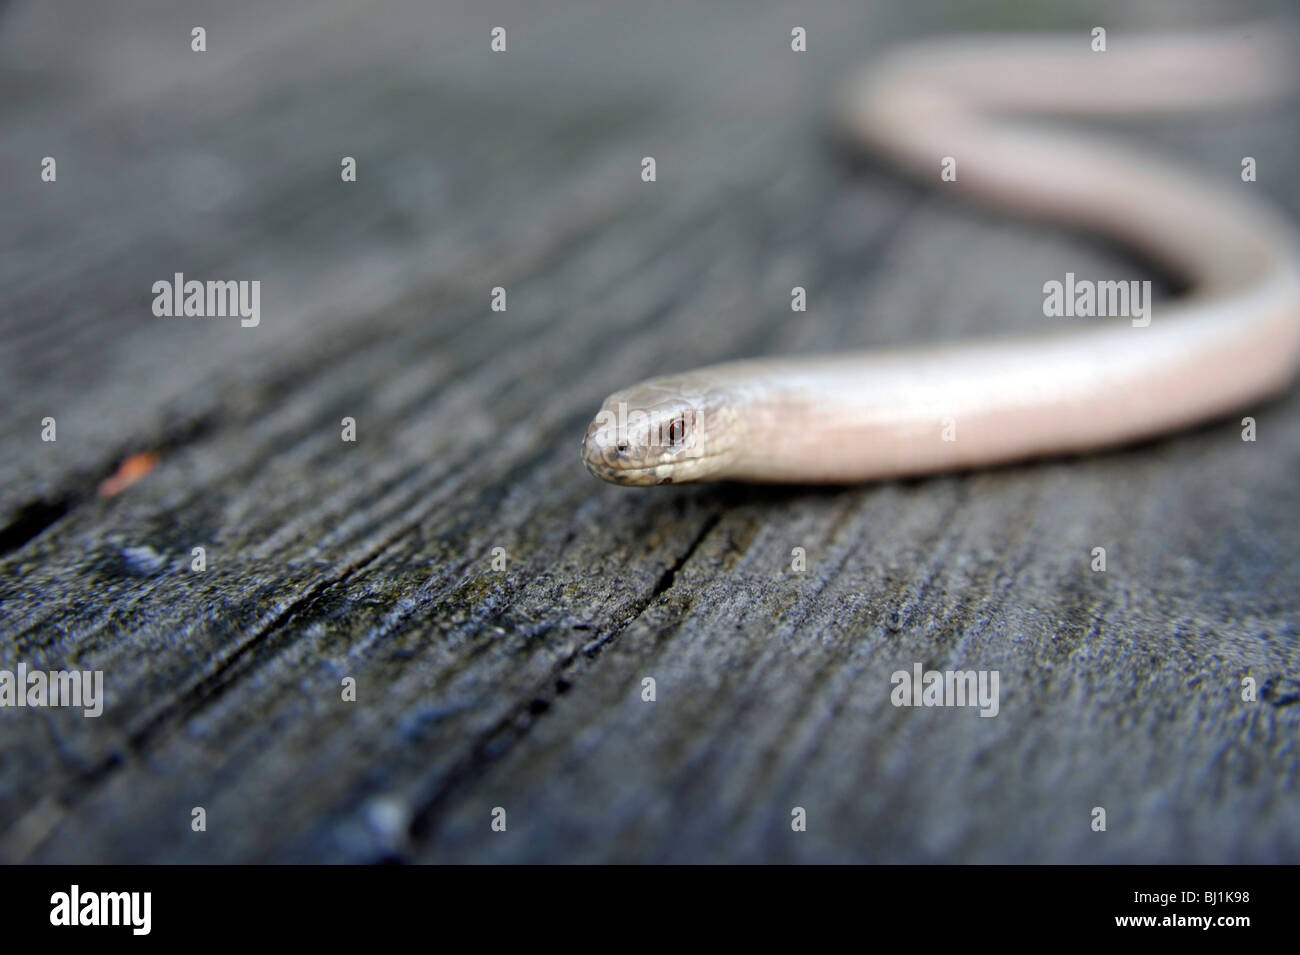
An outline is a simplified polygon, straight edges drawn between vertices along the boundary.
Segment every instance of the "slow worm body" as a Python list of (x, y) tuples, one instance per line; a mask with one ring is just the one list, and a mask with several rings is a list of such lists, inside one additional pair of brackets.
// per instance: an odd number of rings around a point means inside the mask
[[(1056, 220), (1116, 239), (1160, 263), (1190, 289), (1186, 298), (1156, 311), (1147, 325), (1124, 319), (1072, 319), (1066, 331), (819, 358), (767, 358), (722, 364), (646, 381), (608, 397), (583, 439), (582, 458), (594, 475), (619, 484), (648, 485), (713, 479), (843, 483), (975, 467), (1043, 455), (1081, 452), (1150, 437), (1250, 405), (1286, 387), (1300, 362), (1300, 244), (1287, 221), (1253, 197), (1234, 166), (1209, 179), (1095, 136), (1026, 121), (1026, 114), (1103, 114), (1229, 106), (1281, 94), (1291, 87), (1287, 45), (1269, 31), (1127, 40), (1122, 50), (1095, 54), (1085, 39), (981, 39), (933, 43), (905, 50), (874, 66), (848, 88), (838, 117), (847, 135), (923, 180), (1020, 215)], [(956, 181), (939, 180), (943, 157), (955, 159)]]

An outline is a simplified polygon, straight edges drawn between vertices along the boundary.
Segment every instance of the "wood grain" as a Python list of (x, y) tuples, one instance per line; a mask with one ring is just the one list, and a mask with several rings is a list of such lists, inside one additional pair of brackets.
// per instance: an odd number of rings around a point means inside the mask
[[(108, 701), (99, 720), (68, 710), (0, 710), (0, 855), (28, 861), (1300, 861), (1299, 638), (1300, 395), (1257, 409), (1259, 441), (1243, 443), (1237, 420), (1105, 455), (862, 488), (606, 487), (587, 475), (576, 456), (583, 427), (607, 392), (648, 375), (746, 355), (819, 351), (1034, 328), (1048, 277), (1151, 277), (1121, 249), (968, 210), (840, 153), (825, 135), (825, 104), (857, 62), (923, 30), (975, 26), (947, 7), (864, 11), (859, 4), (717, 6), (470, 3), (289, 3), (208, 7), (209, 53), (187, 50), (197, 13), (160, 1), (130, 4), (69, 34), (41, 4), (17, 4), (0, 19), (0, 57), (18, 94), (4, 106), (0, 305), (0, 667), (103, 669)], [(1126, 130), (1236, 179), (1242, 154), (1257, 156), (1261, 191), (1300, 214), (1295, 107)], [(150, 284), (174, 274), (262, 281), (263, 323), (153, 317)], [(923, 666), (1000, 671), (1000, 714), (891, 706), (891, 672)], [(151, 449), (160, 461), (142, 480), (109, 499), (94, 490), (130, 454)], [(508, 27), (509, 52), (489, 54), (488, 29)], [(808, 27), (809, 53), (789, 52), (790, 26)], [(58, 183), (38, 181), (43, 155), (58, 157)], [(791, 286), (808, 288), (809, 312), (790, 313)], [(358, 182), (339, 181), (341, 156), (358, 157)], [(643, 155), (657, 157), (658, 182), (639, 181)], [(58, 419), (58, 442), (40, 441), (42, 416)], [(1258, 703), (1240, 700), (1243, 676), (1262, 687)], [(488, 308), (496, 285), (508, 288), (508, 312)], [(1092, 807), (1107, 808), (1108, 832), (1090, 830)], [(206, 547), (208, 570), (189, 571), (192, 547)], [(207, 809), (207, 832), (190, 831), (192, 807)], [(807, 809), (808, 831), (791, 832), (793, 806)], [(357, 419), (358, 441), (340, 440), (342, 418)], [(1089, 569), (1095, 546), (1107, 548), (1107, 572)], [(488, 828), (496, 806), (508, 810), (507, 832)], [(790, 571), (794, 547), (807, 550), (807, 572)], [(357, 680), (357, 702), (341, 701), (343, 678)]]

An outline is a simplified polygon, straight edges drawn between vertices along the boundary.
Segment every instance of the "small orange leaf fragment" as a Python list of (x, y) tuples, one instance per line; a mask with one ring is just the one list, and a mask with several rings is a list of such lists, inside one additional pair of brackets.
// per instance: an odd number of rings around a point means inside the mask
[(114, 474), (99, 485), (98, 494), (102, 497), (111, 497), (117, 495), (149, 473), (159, 461), (159, 455), (155, 452), (149, 451), (130, 455), (122, 463)]

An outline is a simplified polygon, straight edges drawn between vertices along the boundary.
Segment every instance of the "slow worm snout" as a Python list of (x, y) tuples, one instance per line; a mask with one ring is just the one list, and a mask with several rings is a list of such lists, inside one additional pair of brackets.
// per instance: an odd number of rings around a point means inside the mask
[[(642, 382), (607, 398), (582, 443), (583, 462), (595, 476), (620, 484), (645, 485), (717, 479), (841, 483), (978, 466), (1054, 453), (1085, 451), (1156, 435), (1249, 405), (1287, 386), (1300, 359), (1300, 244), (1289, 224), (1250, 194), (1256, 187), (1228, 168), (1211, 180), (1117, 144), (1011, 118), (1014, 113), (1104, 114), (1227, 105), (1260, 99), (1289, 89), (1291, 51), (1274, 30), (1124, 40), (1120, 51), (1093, 53), (1086, 37), (960, 40), (922, 45), (889, 57), (848, 87), (840, 117), (849, 136), (927, 182), (1021, 215), (1053, 219), (1114, 238), (1158, 260), (1189, 284), (1189, 296), (1144, 322), (1110, 318), (1076, 318), (1069, 330), (1006, 339), (814, 358), (768, 358), (722, 364)], [(955, 179), (940, 181), (945, 158), (952, 158)]]

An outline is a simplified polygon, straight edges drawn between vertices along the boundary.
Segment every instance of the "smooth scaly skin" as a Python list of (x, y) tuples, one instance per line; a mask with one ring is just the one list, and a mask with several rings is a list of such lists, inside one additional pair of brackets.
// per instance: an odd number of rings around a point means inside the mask
[[(1286, 387), (1300, 362), (1300, 242), (1286, 221), (1255, 200), (1234, 166), (1209, 180), (1122, 146), (1017, 117), (1023, 113), (1096, 114), (1233, 105), (1284, 93), (1291, 85), (1289, 45), (1272, 26), (1213, 35), (1157, 38), (1112, 38), (1115, 52), (1091, 53), (1087, 39), (978, 39), (918, 45), (874, 67), (849, 88), (840, 115), (848, 135), (925, 180), (1019, 215), (1053, 219), (1113, 237), (1162, 263), (1190, 286), (1189, 298), (1153, 311), (1149, 326), (1136, 327), (1126, 319), (1042, 319), (1071, 329), (1028, 336), (822, 358), (773, 358), (722, 364), (645, 382), (608, 397), (583, 441), (582, 458), (593, 474), (616, 483), (639, 485), (718, 479), (841, 483), (966, 468), (1048, 454), (1085, 451), (1152, 436), (1249, 405)], [(940, 159), (956, 157), (958, 181), (939, 183)]]

